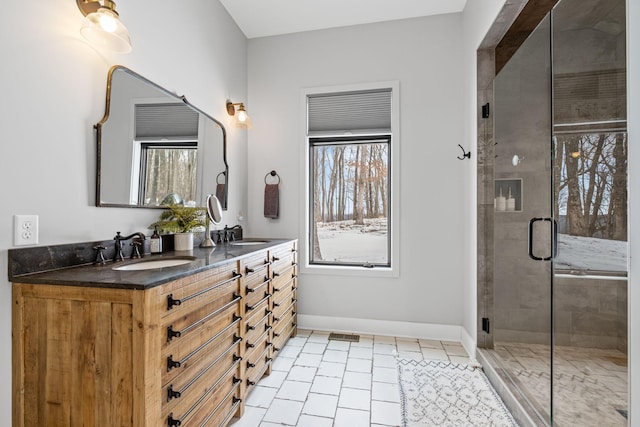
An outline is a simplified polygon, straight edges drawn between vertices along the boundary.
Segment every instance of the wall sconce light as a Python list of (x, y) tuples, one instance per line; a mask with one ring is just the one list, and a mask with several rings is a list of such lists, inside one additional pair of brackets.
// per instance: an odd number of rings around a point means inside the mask
[[(250, 129), (252, 126), (251, 120), (248, 115), (246, 111), (243, 103), (233, 103), (227, 99), (226, 108), (229, 115), (234, 117), (233, 121), (232, 126), (246, 129)], [(238, 106), (237, 112), (236, 110), (235, 106)]]
[(99, 47), (118, 53), (129, 53), (132, 49), (129, 33), (125, 26), (123, 25), (115, 8), (115, 3), (111, 0), (103, 0), (99, 1), (91, 0), (76, 0), (79, 9), (85, 17), (80, 30), (82, 36), (92, 44)]

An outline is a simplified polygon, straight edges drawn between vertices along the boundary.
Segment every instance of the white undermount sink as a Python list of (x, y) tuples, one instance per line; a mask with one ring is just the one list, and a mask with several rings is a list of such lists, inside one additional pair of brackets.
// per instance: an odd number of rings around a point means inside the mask
[(233, 241), (229, 243), (230, 245), (237, 246), (242, 246), (259, 245), (268, 243), (267, 241), (263, 240), (244, 241), (240, 240), (242, 241)]
[(144, 260), (129, 264), (117, 266), (112, 268), (113, 270), (122, 271), (135, 271), (156, 269), (168, 267), (178, 266), (190, 263), (196, 260), (196, 257), (181, 257), (177, 258), (172, 258), (156, 259)]

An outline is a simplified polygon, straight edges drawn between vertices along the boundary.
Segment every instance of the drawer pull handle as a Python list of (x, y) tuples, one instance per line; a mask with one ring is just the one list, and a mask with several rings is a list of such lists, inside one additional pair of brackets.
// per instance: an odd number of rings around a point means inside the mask
[(241, 379), (234, 376), (232, 382), (234, 385), (240, 383), (242, 380)]
[(274, 302), (273, 305), (275, 307), (279, 307), (282, 305), (279, 303)]
[(174, 305), (181, 305), (182, 301), (180, 300), (173, 299), (173, 294), (169, 294), (167, 297), (168, 303), (168, 310), (172, 309)]
[(184, 302), (188, 301), (212, 290), (237, 279), (243, 275), (234, 271), (231, 278), (207, 288), (201, 290), (193, 294), (181, 299), (174, 299), (171, 293), (167, 298), (167, 310), (171, 310), (174, 305), (180, 305)]
[(171, 355), (167, 357), (167, 371), (171, 371), (171, 369), (180, 367), (181, 366), (181, 362), (179, 361), (174, 361), (172, 355)]
[(247, 362), (247, 368), (253, 368), (257, 365), (254, 363)]
[[(172, 326), (168, 326), (168, 333), (167, 342), (169, 342), (175, 337), (180, 337), (182, 333), (185, 333), (197, 326), (217, 315), (221, 312), (229, 308), (242, 299), (240, 295), (233, 293), (233, 300), (223, 306), (208, 314), (204, 317), (187, 326), (180, 331), (173, 331)], [(234, 319), (235, 322), (235, 316)]]
[(267, 316), (272, 314), (273, 312), (271, 310), (267, 309), (265, 311), (265, 315)]
[(174, 427), (179, 426), (181, 425), (181, 421), (178, 419), (174, 419), (173, 417), (173, 413), (171, 413), (168, 417), (168, 426), (170, 427)]
[(274, 272), (273, 273), (273, 278), (279, 277), (280, 275), (280, 273)]
[(167, 341), (171, 341), (174, 337), (181, 337), (182, 334), (181, 331), (175, 331), (174, 332), (172, 324), (167, 328), (167, 337), (168, 335)]
[(235, 404), (243, 401), (242, 400), (242, 399), (235, 396), (233, 396), (232, 400), (233, 404)]
[(247, 379), (247, 385), (252, 386), (253, 386), (257, 383), (254, 381), (250, 381), (252, 380)]
[(268, 363), (272, 361), (274, 359), (272, 358), (271, 358), (267, 356), (265, 358), (265, 362)]
[(167, 403), (168, 402), (169, 402), (174, 398), (180, 398), (181, 396), (181, 395), (180, 391), (174, 391), (173, 389), (173, 385), (170, 385), (168, 389)]
[(279, 337), (282, 335), (279, 333), (275, 333), (273, 334), (275, 338)]
[(280, 350), (280, 348), (276, 347), (274, 347), (274, 351), (277, 352), (281, 351)]
[(248, 293), (252, 293), (254, 292), (260, 288), (268, 284), (271, 280), (269, 277), (265, 276), (264, 275), (264, 279), (262, 283), (253, 288), (251, 288), (248, 286), (247, 285), (246, 290)]
[(254, 330), (256, 329), (256, 326), (247, 325), (247, 331)]
[(279, 317), (275, 317), (272, 319), (276, 322), (280, 321), (282, 319)]
[(272, 325), (265, 324), (265, 332), (270, 331), (272, 329)]
[(243, 360), (244, 359), (240, 356), (239, 356), (234, 353), (233, 357), (233, 361), (235, 362)]
[(252, 306), (250, 306), (247, 304), (245, 305), (245, 309), (248, 311), (254, 310), (255, 309), (263, 303), (268, 300), (269, 297), (271, 297), (271, 294), (265, 292), (265, 294), (264, 298)]
[(279, 261), (281, 259), (275, 256), (273, 256), (272, 259), (273, 262)]
[(246, 268), (245, 266), (245, 273), (247, 276), (250, 272), (251, 273), (255, 272), (255, 270), (247, 266)]
[(246, 345), (247, 348), (254, 348), (255, 346), (256, 345), (249, 342), (247, 342)]

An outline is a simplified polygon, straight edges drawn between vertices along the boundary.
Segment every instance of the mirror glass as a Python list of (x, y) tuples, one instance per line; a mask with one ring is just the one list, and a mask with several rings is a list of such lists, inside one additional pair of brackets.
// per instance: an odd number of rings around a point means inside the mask
[(98, 149), (96, 206), (159, 208), (171, 204), (183, 204), (189, 206), (206, 206), (208, 194), (214, 194), (219, 199), (222, 210), (227, 208), (228, 168), (226, 157), (226, 132), (222, 123), (190, 104), (183, 95), (181, 98), (123, 66), (115, 66), (109, 71), (105, 114), (102, 120), (96, 125)]
[(209, 195), (207, 199), (207, 212), (210, 219), (215, 225), (219, 225), (222, 221), (222, 208), (218, 198), (214, 195)]

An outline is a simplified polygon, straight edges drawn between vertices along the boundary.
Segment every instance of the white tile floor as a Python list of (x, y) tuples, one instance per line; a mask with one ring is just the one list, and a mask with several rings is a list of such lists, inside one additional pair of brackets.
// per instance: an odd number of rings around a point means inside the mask
[(248, 396), (244, 416), (231, 422), (232, 427), (269, 427), (280, 426), (323, 427), (397, 426), (401, 424), (400, 398), (394, 352), (402, 358), (440, 360), (449, 360), (456, 363), (471, 363), (461, 343), (365, 335), (360, 335), (360, 341), (355, 343), (329, 340), (329, 332), (299, 330), (297, 336), (289, 340), (274, 362), (272, 373), (260, 381)]

